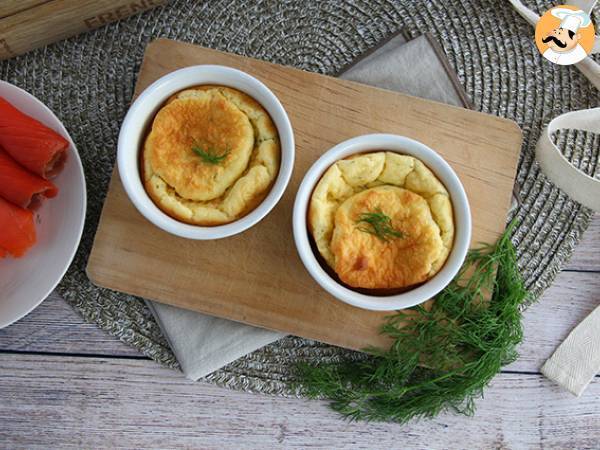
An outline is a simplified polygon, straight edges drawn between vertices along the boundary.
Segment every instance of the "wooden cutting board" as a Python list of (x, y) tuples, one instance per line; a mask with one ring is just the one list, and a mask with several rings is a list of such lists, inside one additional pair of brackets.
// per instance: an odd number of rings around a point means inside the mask
[(136, 87), (136, 95), (158, 78), (176, 69), (197, 64), (219, 64), (241, 69), (263, 81), (279, 98), (290, 117), (296, 136), (296, 160), (293, 177), (282, 200), (270, 214), (256, 226), (240, 235), (218, 241), (191, 241), (167, 234), (144, 219), (131, 204), (122, 187), (115, 168), (87, 268), (90, 279), (98, 285), (176, 306), (354, 349), (387, 343), (377, 332), (386, 313), (363, 310), (341, 303), (321, 289), (308, 274), (297, 255), (293, 242), (291, 221), (294, 196), (304, 173), (322, 153), (343, 140), (366, 133), (383, 132), (400, 134), (423, 142), (440, 153), (460, 176), (469, 198), (473, 215), (473, 242), (493, 243), (503, 230), (511, 196), (521, 142), (521, 131), (514, 122), (488, 115), (329, 77), (183, 43), (161, 39), (148, 45)]

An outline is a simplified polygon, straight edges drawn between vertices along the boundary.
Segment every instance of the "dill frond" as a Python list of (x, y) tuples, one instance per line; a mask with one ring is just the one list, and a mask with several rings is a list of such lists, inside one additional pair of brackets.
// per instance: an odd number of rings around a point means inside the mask
[(217, 154), (214, 149), (208, 148), (205, 150), (197, 144), (192, 145), (192, 150), (196, 155), (200, 156), (203, 161), (209, 164), (216, 165), (223, 161), (229, 153), (229, 149), (221, 154)]
[(394, 229), (392, 225), (392, 222), (390, 217), (383, 213), (381, 209), (378, 209), (374, 212), (362, 213), (356, 221), (358, 225), (365, 224), (358, 227), (360, 231), (375, 235), (377, 237), (381, 240), (386, 242), (392, 239), (405, 237), (403, 233)]

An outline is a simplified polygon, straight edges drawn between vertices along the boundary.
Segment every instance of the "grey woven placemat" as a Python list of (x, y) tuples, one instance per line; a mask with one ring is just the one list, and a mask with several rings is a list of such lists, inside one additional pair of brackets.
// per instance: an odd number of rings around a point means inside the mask
[[(4, 62), (0, 62), (0, 77), (24, 88), (46, 102), (64, 122), (78, 146), (85, 166), (89, 198), (87, 222), (83, 239), (74, 263), (58, 289), (65, 299), (89, 320), (157, 361), (176, 368), (176, 361), (142, 300), (92, 286), (84, 272), (114, 161), (119, 127), (130, 101), (145, 45), (157, 36), (177, 39), (331, 75), (396, 29), (404, 28), (413, 36), (429, 30), (437, 38), (478, 110), (517, 120), (522, 129), (524, 138), (517, 179), (522, 203), (514, 213), (521, 221), (514, 238), (523, 275), (536, 298), (548, 286), (571, 253), (591, 217), (591, 212), (571, 201), (541, 175), (534, 161), (535, 142), (544, 124), (561, 112), (600, 105), (600, 94), (573, 68), (552, 66), (536, 51), (532, 29), (503, 1), (470, 0), (456, 1), (301, 1), (250, 1), (236, 0), (197, 2), (183, 0)], [(289, 393), (290, 367), (298, 359), (323, 360), (349, 354), (344, 350), (291, 336), (240, 359), (206, 379), (229, 387), (273, 393)], [(566, 132), (557, 137), (568, 157), (589, 174), (596, 173), (600, 143), (598, 136), (579, 132)], [(540, 13), (549, 8), (552, 2), (527, 2)]]

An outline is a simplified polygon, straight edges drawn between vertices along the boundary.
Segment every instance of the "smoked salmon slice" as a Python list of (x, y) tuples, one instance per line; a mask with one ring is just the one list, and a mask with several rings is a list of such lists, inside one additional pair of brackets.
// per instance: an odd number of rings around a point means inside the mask
[(0, 144), (13, 159), (32, 172), (46, 179), (50, 178), (58, 173), (64, 164), (67, 155), (68, 141), (53, 130), (17, 109), (4, 98), (0, 97)]
[(7, 252), (16, 257), (22, 256), (36, 243), (36, 234), (34, 222), (34, 215), (32, 211), (17, 206), (7, 201), (0, 197), (0, 254)]
[(12, 159), (9, 154), (4, 151), (0, 148), (0, 196), (9, 201), (23, 208), (27, 208), (38, 204), (42, 197), (50, 198), (55, 197), (58, 193), (58, 189), (53, 183), (26, 170)]

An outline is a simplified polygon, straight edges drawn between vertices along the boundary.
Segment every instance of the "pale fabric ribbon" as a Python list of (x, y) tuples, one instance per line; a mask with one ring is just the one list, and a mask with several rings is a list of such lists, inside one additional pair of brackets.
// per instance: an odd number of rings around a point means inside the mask
[[(600, 211), (600, 181), (584, 173), (571, 164), (552, 141), (552, 134), (560, 129), (575, 129), (592, 132), (600, 133), (600, 108), (589, 109), (565, 113), (551, 120), (538, 140), (536, 147), (536, 157), (543, 172), (550, 180), (576, 201), (596, 211)], [(577, 396), (581, 394), (600, 369), (600, 306), (575, 328), (547, 361), (541, 369), (543, 374)], [(590, 81), (596, 88), (600, 90), (600, 65), (588, 56), (576, 66)], [(540, 17), (528, 8), (519, 0), (509, 0), (522, 17), (535, 26)], [(590, 13), (597, 0), (574, 0), (567, 3)], [(592, 53), (600, 53), (600, 37), (596, 36)]]

